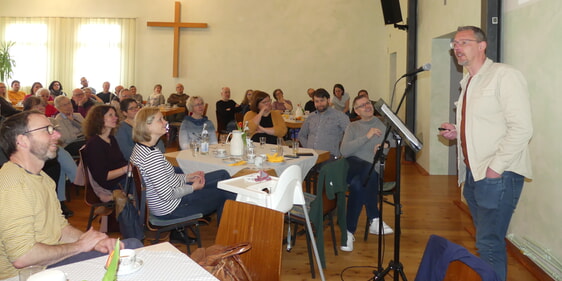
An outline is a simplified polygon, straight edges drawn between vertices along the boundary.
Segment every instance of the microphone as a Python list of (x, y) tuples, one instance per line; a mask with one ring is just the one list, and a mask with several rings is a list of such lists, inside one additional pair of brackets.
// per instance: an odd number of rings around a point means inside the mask
[(425, 64), (414, 71), (413, 72), (404, 74), (401, 78), (406, 77), (413, 76), (419, 73), (419, 72), (428, 71), (431, 69), (431, 64), (429, 63), (427, 63)]

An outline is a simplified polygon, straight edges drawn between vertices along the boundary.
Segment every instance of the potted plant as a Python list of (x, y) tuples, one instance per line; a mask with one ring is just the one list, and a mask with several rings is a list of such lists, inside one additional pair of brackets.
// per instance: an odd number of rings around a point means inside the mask
[(13, 73), (13, 69), (15, 66), (15, 60), (11, 58), (10, 52), (10, 48), (16, 43), (14, 42), (8, 41), (10, 42), (2, 42), (0, 48), (0, 81), (7, 82), (8, 79), (10, 79)]

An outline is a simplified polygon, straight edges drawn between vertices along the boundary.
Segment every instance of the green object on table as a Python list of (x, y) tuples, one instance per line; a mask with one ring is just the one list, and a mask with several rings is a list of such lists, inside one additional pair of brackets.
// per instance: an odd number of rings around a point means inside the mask
[(121, 240), (117, 239), (114, 250), (112, 254), (110, 254), (110, 258), (111, 260), (104, 276), (102, 280), (103, 281), (116, 281), (117, 279), (117, 274), (119, 262), (120, 252), (120, 241)]

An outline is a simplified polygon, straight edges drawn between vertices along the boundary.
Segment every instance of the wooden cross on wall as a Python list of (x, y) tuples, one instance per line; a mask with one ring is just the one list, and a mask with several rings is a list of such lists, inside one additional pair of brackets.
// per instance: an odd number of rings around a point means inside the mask
[(174, 22), (147, 22), (147, 26), (152, 27), (170, 27), (174, 28), (174, 35), (173, 58), (173, 77), (179, 77), (179, 38), (180, 28), (206, 28), (208, 27), (207, 23), (182, 23), (180, 17), (181, 19), (181, 2), (175, 2), (174, 18)]

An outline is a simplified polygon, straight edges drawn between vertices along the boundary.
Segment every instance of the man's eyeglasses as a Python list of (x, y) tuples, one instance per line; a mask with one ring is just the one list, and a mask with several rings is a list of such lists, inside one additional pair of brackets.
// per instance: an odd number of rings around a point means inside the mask
[(457, 46), (461, 47), (465, 47), (469, 42), (477, 42), (477, 43), (481, 42), (481, 41), (470, 39), (462, 39), (464, 40), (455, 41), (451, 41), (450, 44), (450, 48), (453, 49)]
[(140, 109), (140, 106), (136, 105), (138, 106), (130, 107), (129, 106), (128, 111), (136, 110)]
[(360, 105), (355, 106), (354, 108), (357, 109), (364, 108), (369, 105), (371, 105), (371, 104), (370, 100), (369, 102), (364, 103)]
[(42, 127), (26, 131), (22, 134), (27, 134), (32, 132), (41, 130), (45, 129), (48, 133), (49, 135), (53, 135), (53, 134), (55, 131), (55, 127), (51, 125), (47, 125), (47, 126)]

